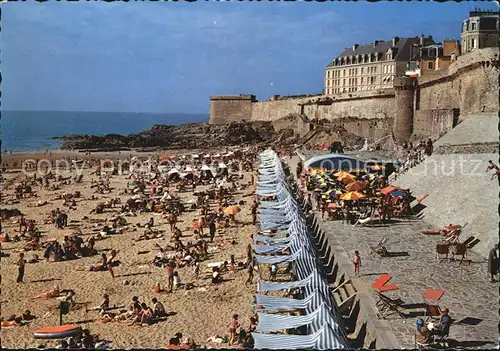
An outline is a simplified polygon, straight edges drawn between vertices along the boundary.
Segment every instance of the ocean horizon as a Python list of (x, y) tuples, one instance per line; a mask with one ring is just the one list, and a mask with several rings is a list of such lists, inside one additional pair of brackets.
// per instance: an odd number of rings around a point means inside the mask
[(49, 138), (72, 134), (102, 135), (111, 134), (119, 134), (124, 135), (135, 134), (151, 128), (154, 125), (161, 124), (176, 125), (192, 123), (208, 122), (210, 114), (168, 113), (138, 113), (104, 112), (56, 111), (2, 111), (0, 123), (1, 151), (24, 152), (50, 150), (59, 150), (63, 140), (51, 139)]

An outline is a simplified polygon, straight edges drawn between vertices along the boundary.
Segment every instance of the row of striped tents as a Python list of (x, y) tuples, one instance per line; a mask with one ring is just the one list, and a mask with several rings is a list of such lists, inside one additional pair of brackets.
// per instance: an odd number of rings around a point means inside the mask
[[(259, 204), (258, 217), (262, 231), (254, 236), (254, 244), (255, 258), (258, 263), (267, 264), (289, 263), (296, 281), (290, 282), (273, 282), (260, 280), (257, 285), (257, 291), (262, 292), (299, 289), (305, 297), (300, 299), (273, 296), (257, 293), (255, 299), (256, 309), (259, 319), (257, 330), (252, 335), (257, 349), (297, 349), (312, 348), (322, 350), (331, 349), (348, 348), (347, 338), (339, 322), (339, 318), (328, 283), (318, 268), (319, 261), (307, 226), (300, 207), (293, 198), (291, 189), (286, 181), (281, 161), (275, 152), (268, 150), (260, 155), (260, 161), (258, 185), (256, 192), (258, 196), (274, 198), (272, 200), (266, 199)], [(307, 335), (267, 334), (295, 328), (306, 328)], [(305, 315), (289, 315), (299, 309), (306, 311)]]

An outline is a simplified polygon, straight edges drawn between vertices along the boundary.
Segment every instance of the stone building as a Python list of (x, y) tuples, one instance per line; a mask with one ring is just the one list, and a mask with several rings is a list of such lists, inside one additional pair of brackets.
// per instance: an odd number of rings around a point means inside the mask
[(498, 30), (499, 12), (480, 10), (474, 10), (469, 13), (469, 17), (463, 21), (461, 36), (462, 46), (462, 54), (470, 52), (476, 49), (481, 49), (491, 47), (498, 47), (498, 43), (499, 37)]
[(389, 41), (379, 41), (377, 40), (370, 44), (362, 45), (355, 44), (351, 47), (347, 48), (328, 65), (325, 70), (325, 95), (335, 95), (345, 93), (393, 88), (394, 76), (404, 76), (407, 69), (407, 63), (423, 46), (435, 44), (431, 36), (427, 37), (421, 36), (422, 37), (404, 38), (395, 37)]
[(426, 74), (426, 73), (440, 70), (449, 66), (451, 62), (455, 61), (460, 54), (460, 45), (458, 41), (454, 40), (444, 40), (443, 43), (429, 45), (420, 48), (420, 50), (411, 59), (407, 64), (407, 68), (406, 75), (412, 77), (417, 77)]

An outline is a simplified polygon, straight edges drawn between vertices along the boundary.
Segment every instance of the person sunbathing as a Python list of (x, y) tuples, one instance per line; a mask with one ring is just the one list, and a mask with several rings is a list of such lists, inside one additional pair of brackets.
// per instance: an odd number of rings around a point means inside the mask
[(55, 298), (59, 296), (61, 292), (58, 286), (55, 286), (53, 289), (47, 292), (42, 293), (38, 295), (31, 299), (46, 299)]

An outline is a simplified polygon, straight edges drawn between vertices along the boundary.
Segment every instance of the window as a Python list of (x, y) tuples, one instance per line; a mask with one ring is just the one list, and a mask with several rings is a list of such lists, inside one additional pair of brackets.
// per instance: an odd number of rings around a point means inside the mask
[(364, 68), (361, 68), (361, 75), (365, 74), (364, 73)]
[(343, 82), (343, 86), (346, 86), (346, 80), (344, 77)]
[(477, 48), (476, 43), (476, 39), (472, 39), (472, 48), (475, 48), (473, 49)]
[(361, 85), (365, 84), (364, 83), (364, 79), (362, 76), (360, 81)]
[(474, 22), (472, 23), (471, 24), (471, 29), (472, 31), (476, 30), (476, 23)]
[(427, 68), (430, 70), (433, 70), (434, 68), (434, 62), (430, 61), (432, 62), (428, 62)]

